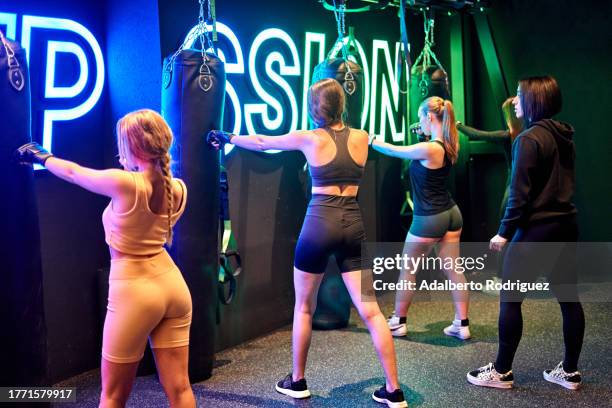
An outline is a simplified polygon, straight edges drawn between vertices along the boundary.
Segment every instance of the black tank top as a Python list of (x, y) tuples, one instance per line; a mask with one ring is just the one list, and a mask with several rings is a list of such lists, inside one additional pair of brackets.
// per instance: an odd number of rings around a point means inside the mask
[[(410, 179), (412, 186), (412, 191), (415, 215), (434, 215), (452, 208), (455, 204), (451, 196), (446, 187), (446, 181), (452, 167), (452, 164), (445, 151), (444, 163), (443, 167), (436, 169), (430, 169), (422, 165), (419, 160), (413, 160), (410, 164)], [(430, 143), (439, 143), (444, 149), (444, 144), (437, 140), (435, 140)]]
[(313, 186), (317, 187), (335, 185), (359, 185), (364, 173), (364, 167), (357, 164), (350, 155), (348, 148), (348, 140), (350, 133), (350, 128), (346, 126), (341, 130), (335, 131), (329, 128), (324, 129), (330, 136), (334, 142), (336, 147), (336, 156), (328, 163), (321, 166), (309, 166)]

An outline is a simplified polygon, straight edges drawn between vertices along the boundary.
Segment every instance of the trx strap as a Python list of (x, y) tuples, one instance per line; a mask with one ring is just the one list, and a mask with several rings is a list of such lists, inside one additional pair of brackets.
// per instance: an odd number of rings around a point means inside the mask
[[(232, 233), (228, 199), (229, 187), (227, 173), (224, 167), (220, 167), (220, 221), (221, 249), (219, 259), (218, 294), (219, 299), (222, 304), (227, 305), (231, 303), (236, 291), (236, 277), (242, 272), (241, 259), (240, 255), (236, 248), (237, 247), (235, 238)], [(226, 296), (226, 285), (229, 285)]]
[[(402, 95), (407, 95), (410, 85), (412, 64), (410, 56), (410, 47), (408, 38), (406, 12), (406, 0), (400, 0), (399, 8), (400, 26), (400, 33), (402, 46), (400, 56), (397, 63), (397, 76), (396, 78), (398, 90)], [(407, 98), (402, 97), (400, 103), (404, 116), (403, 120), (404, 126), (408, 127), (410, 125), (409, 106)], [(406, 81), (406, 88), (404, 91), (401, 86), (402, 78), (402, 73), (404, 73), (404, 77)], [(412, 7), (414, 4), (414, 0), (407, 0)]]
[(419, 88), (422, 96), (427, 95), (427, 82), (425, 78), (427, 67), (433, 64), (430, 62), (433, 60), (437, 66), (444, 74), (447, 88), (449, 87), (448, 82), (448, 75), (441, 63), (440, 63), (432, 49), (435, 44), (434, 39), (434, 28), (435, 22), (433, 16), (433, 9), (432, 12), (432, 17), (428, 17), (423, 10), (425, 40), (423, 49), (415, 61), (414, 66), (415, 67), (422, 63), (421, 79), (419, 83)]
[(24, 76), (19, 63), (17, 59), (13, 50), (1, 31), (0, 32), (0, 39), (6, 52), (8, 65), (8, 78), (9, 82), (14, 89), (19, 92), (24, 88), (25, 82)]
[[(211, 52), (216, 55), (214, 43), (217, 39), (216, 24), (215, 0), (199, 0), (199, 13), (198, 22), (196, 30), (192, 31), (188, 37), (181, 45), (177, 51), (169, 58), (167, 63), (163, 70), (163, 75), (162, 82), (165, 89), (171, 84), (173, 64), (176, 58), (184, 49), (187, 44), (191, 44), (194, 39), (198, 38), (200, 42), (202, 59), (202, 64), (199, 71), (200, 75), (198, 79), (199, 86), (204, 92), (208, 92), (213, 86), (213, 77), (208, 65), (209, 59), (207, 52)], [(207, 21), (211, 21), (213, 30), (212, 35), (207, 26)], [(207, 4), (205, 13), (204, 3)]]
[[(406, 74), (407, 84), (410, 84), (410, 73), (412, 64), (409, 52), (409, 44), (407, 28), (406, 13), (406, 0), (400, 0), (399, 12), (400, 22), (400, 31), (402, 47), (400, 56), (402, 57), (398, 60), (397, 81), (399, 90), (402, 94), (406, 94), (409, 90), (402, 90), (400, 85), (402, 68), (406, 66)], [(409, 0), (409, 5), (414, 5), (414, 0)]]

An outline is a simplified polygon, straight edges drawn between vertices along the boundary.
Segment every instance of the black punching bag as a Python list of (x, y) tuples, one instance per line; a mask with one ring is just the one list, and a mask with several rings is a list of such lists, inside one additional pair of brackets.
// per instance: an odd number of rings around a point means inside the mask
[(0, 112), (0, 190), (4, 196), (0, 203), (0, 212), (3, 240), (0, 246), (1, 264), (0, 275), (0, 386), (26, 386), (43, 385), (46, 380), (46, 331), (44, 313), (39, 223), (34, 188), (33, 170), (31, 166), (19, 165), (11, 160), (13, 152), (20, 146), (31, 141), (31, 120), (29, 75), (24, 51), (17, 43), (7, 40), (0, 31), (0, 98), (2, 105)]
[(410, 123), (418, 122), (418, 109), (421, 103), (430, 96), (437, 96), (446, 99), (450, 99), (450, 94), (448, 76), (446, 72), (438, 66), (434, 65), (422, 66), (424, 65), (414, 65), (411, 71), (410, 86)]
[[(313, 328), (322, 330), (337, 329), (348, 326), (350, 315), (351, 298), (345, 287), (334, 257), (328, 261), (325, 275), (320, 287), (317, 300), (317, 307), (313, 319)], [(364, 95), (363, 88), (363, 70), (359, 65), (352, 61), (341, 58), (326, 59), (315, 67), (312, 78), (313, 83), (325, 78), (334, 78), (342, 85), (345, 91), (346, 103), (346, 114), (345, 121), (350, 127), (361, 128), (361, 119)]]
[[(351, 128), (361, 128), (361, 117), (363, 109), (364, 100), (364, 79), (362, 67), (350, 60), (346, 61), (341, 58), (334, 58), (332, 59), (326, 59), (315, 67), (312, 77), (312, 83), (327, 78), (334, 78), (342, 85), (345, 91), (346, 103), (346, 116), (345, 120)], [(347, 71), (347, 64), (349, 69)]]
[(188, 199), (185, 212), (175, 229), (174, 242), (170, 252), (185, 278), (191, 294), (193, 305), (193, 317), (190, 334), (189, 355), (189, 373), (191, 382), (198, 382), (211, 377), (214, 357), (216, 319), (218, 267), (219, 177), (219, 154), (207, 146), (205, 138), (208, 131), (221, 128), (223, 116), (226, 74), (223, 62), (213, 54), (207, 54), (205, 64), (200, 51), (186, 49), (177, 54), (175, 58), (169, 57), (165, 59), (162, 83), (162, 114), (172, 129), (174, 136), (174, 144), (172, 149), (173, 169), (174, 176), (183, 179), (188, 189)]

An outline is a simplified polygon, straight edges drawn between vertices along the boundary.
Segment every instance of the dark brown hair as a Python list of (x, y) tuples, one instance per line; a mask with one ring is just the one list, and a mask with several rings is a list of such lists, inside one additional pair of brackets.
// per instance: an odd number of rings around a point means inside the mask
[(536, 76), (519, 79), (518, 86), (520, 93), (519, 97), (524, 119), (526, 126), (530, 126), (539, 120), (551, 118), (561, 111), (562, 103), (562, 98), (560, 89), (556, 80), (551, 76)]
[(311, 121), (318, 127), (325, 127), (342, 121), (345, 108), (345, 97), (344, 90), (338, 81), (334, 79), (328, 78), (316, 82), (308, 89), (308, 111)]

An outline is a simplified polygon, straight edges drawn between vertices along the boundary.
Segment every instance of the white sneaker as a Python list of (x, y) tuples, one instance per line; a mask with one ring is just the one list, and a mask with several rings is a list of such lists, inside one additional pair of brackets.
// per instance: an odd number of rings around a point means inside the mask
[(397, 337), (403, 337), (407, 335), (407, 327), (406, 323), (400, 323), (400, 317), (396, 316), (394, 311), (391, 317), (388, 318), (387, 322), (392, 335), (392, 336)]
[(466, 340), (471, 338), (471, 334), (468, 326), (461, 326), (461, 320), (457, 320), (455, 319), (450, 326), (443, 329), (444, 334), (448, 336), (453, 336), (458, 338), (462, 340)]
[(503, 374), (498, 373), (492, 363), (489, 363), (488, 365), (481, 367), (476, 370), (467, 373), (467, 379), (470, 383), (478, 386), (498, 388), (512, 388), (513, 384), (513, 374), (511, 370), (507, 373)]
[(554, 369), (544, 370), (543, 375), (545, 380), (550, 382), (555, 383), (564, 387), (571, 390), (577, 390), (581, 385), (581, 373), (578, 371), (572, 373), (568, 373), (564, 371), (562, 361)]

